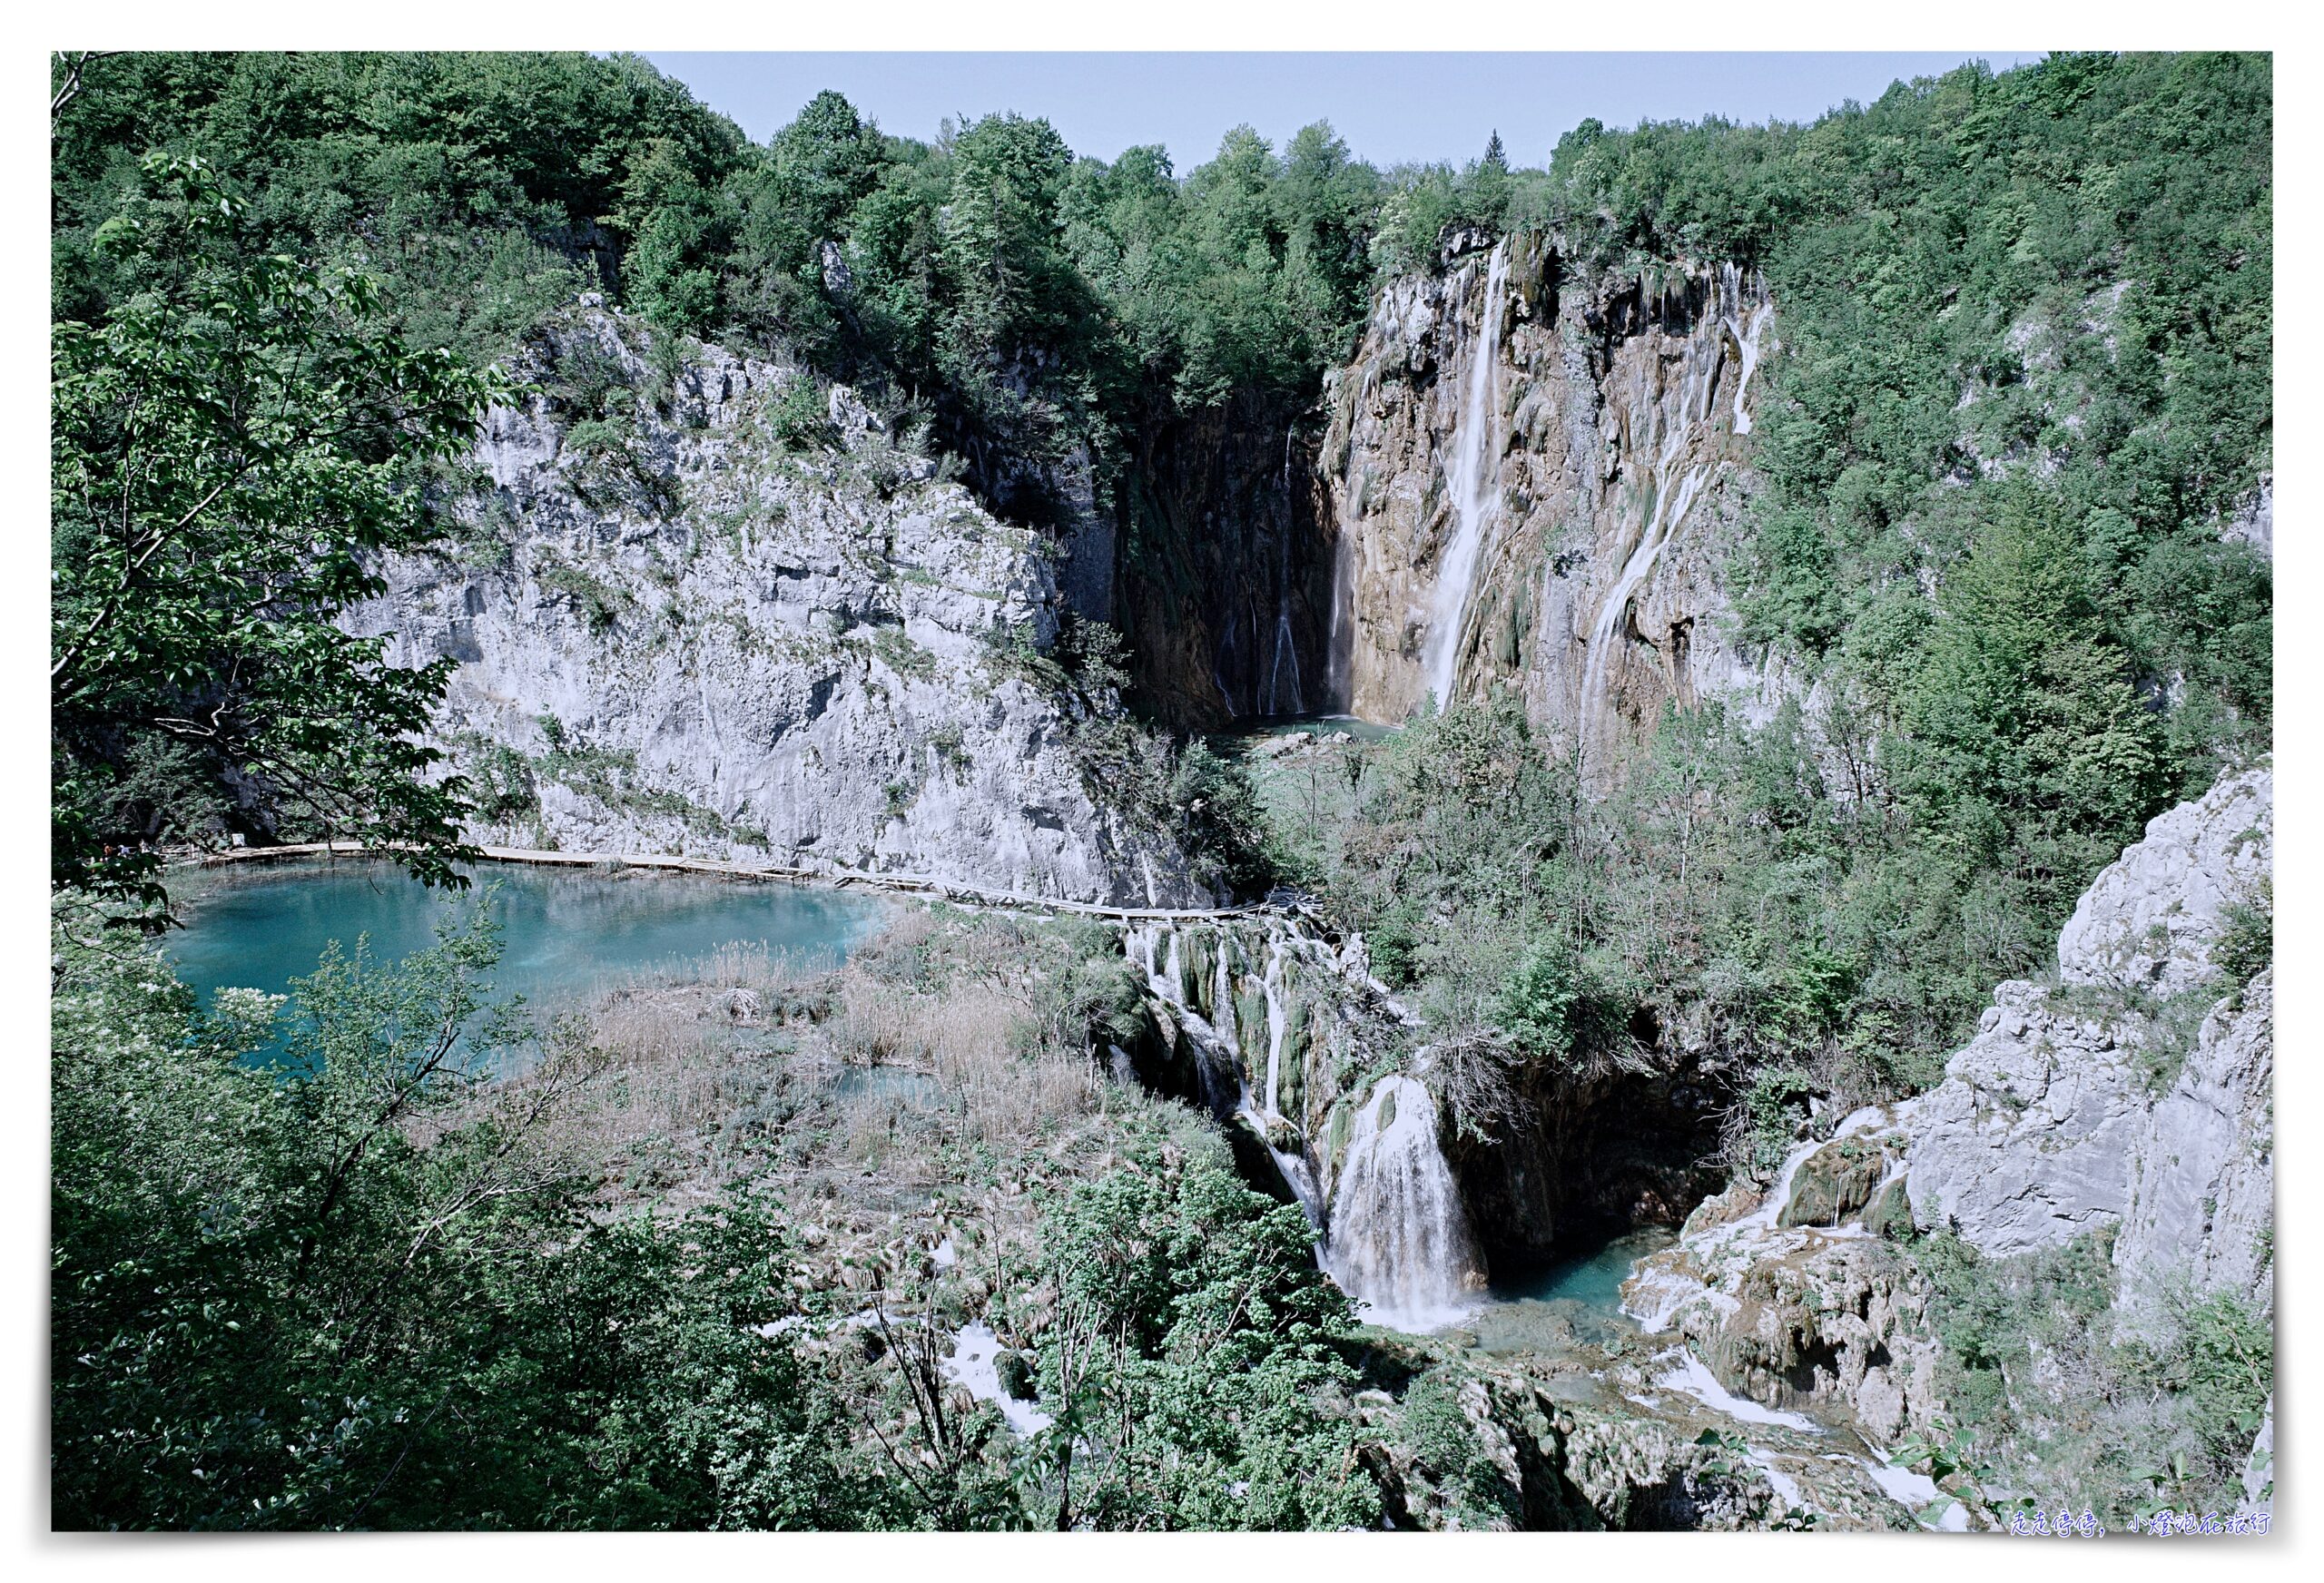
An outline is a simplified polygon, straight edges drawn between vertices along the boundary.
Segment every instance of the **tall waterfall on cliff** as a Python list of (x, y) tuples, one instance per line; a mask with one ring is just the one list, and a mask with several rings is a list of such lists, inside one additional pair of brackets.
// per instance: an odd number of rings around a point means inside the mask
[(1640, 535), (1610, 591), (1600, 604), (1588, 640), (1577, 724), (1585, 742), (1609, 723), (1613, 663), (1627, 633), (1631, 601), (1718, 467), (1714, 404), (1730, 357), (1733, 361), (1731, 432), (1741, 437), (1752, 431), (1745, 398), (1760, 356), (1760, 340), (1774, 311), (1750, 282), (1731, 264), (1720, 271), (1714, 308), (1718, 334), (1706, 346), (1699, 337), (1689, 348), (1679, 379), (1658, 392), (1650, 407), (1657, 443)]
[(1413, 1077), (1393, 1075), (1379, 1079), (1358, 1117), (1333, 1201), (1325, 1267), (1346, 1292), (1363, 1305), (1359, 1318), (1401, 1329), (1427, 1331), (1462, 1318), (1480, 1281), (1481, 1265), (1458, 1189), (1438, 1145), (1436, 1104), (1426, 1086)]
[(1509, 266), (1509, 243), (1504, 240), (1490, 254), (1480, 334), (1470, 353), (1470, 364), (1447, 479), (1455, 517), (1455, 529), (1439, 561), (1423, 660), (1423, 674), (1440, 710), (1448, 707), (1455, 677), (1461, 626), (1473, 589), (1486, 525), (1496, 506), (1499, 409), (1494, 380)]

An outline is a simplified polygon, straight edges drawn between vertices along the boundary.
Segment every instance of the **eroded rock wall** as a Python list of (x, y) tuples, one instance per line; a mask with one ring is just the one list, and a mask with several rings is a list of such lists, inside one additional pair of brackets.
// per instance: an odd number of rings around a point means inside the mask
[(1518, 687), (1533, 719), (1607, 760), (1669, 701), (1728, 696), (1755, 716), (1771, 710), (1793, 682), (1735, 643), (1723, 577), (1752, 487), (1748, 443), (1760, 388), (1753, 375), (1777, 347), (1774, 307), (1757, 278), (1728, 267), (1649, 281), (1581, 274), (1541, 235), (1522, 233), (1490, 244), (1478, 238), (1441, 273), (1406, 278), (1381, 292), (1353, 360), (1326, 378), (1327, 428), (1318, 464), (1331, 498), (1337, 598), (1328, 647), (1336, 698), (1359, 716), (1403, 720), (1440, 679), (1451, 696), (1469, 696), (1499, 681)]
[(643, 325), (587, 301), (548, 326), (524, 374), (545, 392), (490, 415), (475, 453), (473, 491), (454, 505), (467, 539), (446, 553), (392, 559), (387, 595), (348, 613), (350, 629), (385, 634), (396, 663), (456, 662), (438, 733), (464, 771), (491, 782), (493, 819), (472, 834), (491, 841), (614, 852), (657, 850), (803, 867), (921, 874), (964, 885), (1076, 900), (1198, 906), (1214, 899), (1170, 841), (1092, 795), (1068, 747), (1078, 701), (1053, 683), (1061, 599), (1045, 542), (994, 518), (927, 460), (897, 448), (842, 388), (829, 395), (829, 428), (818, 436), (795, 370), (691, 342), (675, 358)]
[(2176, 1278), (2231, 1290), (2265, 1308), (2270, 1301), (2272, 1198), (2272, 973), (2241, 985), (2227, 980), (2215, 954), (2239, 908), (2262, 906), (2272, 861), (2272, 774), (2260, 769), (2226, 778), (2201, 799), (2169, 811), (2091, 885), (2060, 937), (2056, 986), (2003, 984), (1975, 1038), (1948, 1063), (1946, 1081), (1919, 1099), (1907, 1177), (1915, 1218), (1925, 1227), (1950, 1229), (1984, 1254), (2004, 1255), (2059, 1245), (2083, 1232), (2112, 1227), (2125, 1301), (2136, 1308)]

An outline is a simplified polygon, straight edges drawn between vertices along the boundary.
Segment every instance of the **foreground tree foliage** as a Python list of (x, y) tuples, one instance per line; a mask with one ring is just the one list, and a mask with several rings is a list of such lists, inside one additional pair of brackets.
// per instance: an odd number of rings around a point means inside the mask
[(482, 995), (498, 943), (480, 909), (400, 964), (333, 950), (288, 1001), (230, 988), (204, 1013), (153, 952), (123, 931), (58, 929), (53, 1091), (52, 1493), (60, 1528), (1184, 1528), (1337, 1526), (1376, 1517), (1379, 1494), (1354, 1458), (1345, 1300), (1314, 1270), (1305, 1221), (1240, 1184), (1223, 1155), (1165, 1152), (1062, 1196), (1048, 1215), (1039, 1258), (1006, 1283), (1011, 1303), (1057, 1294), (1030, 1373), (1060, 1427), (1020, 1441), (948, 1378), (960, 1293), (916, 1289), (880, 1294), (868, 1332), (861, 1296), (799, 1287), (790, 1211), (747, 1185), (685, 1213), (610, 1213), (592, 1201), (594, 1152), (566, 1119), (589, 1086), (616, 1080), (578, 1023), (547, 1024)]
[(320, 271), (283, 256), (244, 254), (236, 233), (241, 206), (199, 161), (153, 158), (142, 201), (109, 222), (98, 246), (134, 274), (136, 286), (94, 327), (67, 321), (55, 327), (52, 413), (54, 882), (159, 900), (145, 841), (192, 837), (227, 806), (264, 799), (262, 818), (294, 831), (412, 844), (418, 870), (447, 880), (464, 805), (458, 782), (423, 782), (438, 753), (417, 744), (450, 667), (442, 662), (414, 671), (384, 664), (380, 641), (353, 637), (333, 624), (338, 611), (380, 588), (369, 556), (420, 541), (429, 530), (412, 463), (462, 451), (498, 384), (439, 351), (415, 350), (377, 327), (377, 285), (360, 274)]
[[(54, 1065), (52, 1337), (54, 1514), (59, 1527), (243, 1528), (855, 1526), (880, 1512), (874, 1489), (834, 1460), (833, 1409), (784, 1345), (746, 1329), (796, 1313), (777, 1209), (745, 1198), (675, 1222), (581, 1214), (575, 1177), (538, 1125), (591, 1067), (572, 1029), (538, 1032), (479, 1005), (478, 978), (497, 950), (489, 930), (474, 922), (399, 965), (335, 955), (299, 988), (291, 1014), (253, 991), (229, 991), (204, 1015), (154, 957), (121, 938), (61, 940)], [(500, 1064), (539, 1062), (523, 1085), (487, 1086)]]
[(1221, 1159), (1195, 1159), (1179, 1167), (1121, 1173), (1072, 1190), (1044, 1219), (1040, 1277), (1058, 1294), (1039, 1348), (1040, 1397), (1056, 1420), (1037, 1440), (1030, 1457), (1055, 1492), (1057, 1528), (1283, 1529), (1377, 1526), (1381, 1493), (1358, 1459), (1358, 1437), (1346, 1403), (1356, 1377), (1346, 1357), (1349, 1302), (1315, 1269), (1312, 1228), (1297, 1207), (1275, 1204), (1243, 1184)]

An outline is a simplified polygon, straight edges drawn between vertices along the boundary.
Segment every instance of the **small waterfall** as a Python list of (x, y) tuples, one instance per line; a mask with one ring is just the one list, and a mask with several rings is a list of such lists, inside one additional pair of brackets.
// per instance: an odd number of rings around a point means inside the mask
[(1585, 736), (1610, 707), (1607, 695), (1612, 657), (1620, 641), (1631, 597), (1653, 568), (1664, 546), (1692, 506), (1709, 469), (1701, 466), (1687, 468), (1673, 496), (1669, 475), (1683, 444), (1685, 429), (1675, 428), (1654, 472), (1654, 499), (1649, 518), (1612, 590), (1602, 603), (1589, 640), (1577, 724)]
[(1714, 436), (1716, 399), (1730, 340), (1737, 350), (1731, 418), (1733, 433), (1747, 436), (1752, 429), (1746, 405), (1749, 381), (1759, 359), (1761, 336), (1773, 314), (1772, 305), (1761, 299), (1745, 318), (1746, 283), (1741, 272), (1729, 264), (1721, 269), (1712, 310), (1718, 332), (1706, 346), (1699, 334), (1687, 350), (1674, 402), (1668, 394), (1649, 402), (1641, 391), (1638, 401), (1661, 437), (1651, 475), (1651, 498), (1640, 536), (1613, 585), (1600, 605), (1589, 638), (1576, 723), (1584, 742), (1609, 725), (1613, 664), (1622, 644), (1630, 602), (1686, 518), (1718, 465), (1715, 457), (1698, 447)]
[(1276, 1147), (1270, 1122), (1283, 1120), (1275, 1106), (1282, 1046), (1287, 1020), (1282, 1000), (1282, 971), (1286, 936), (1278, 929), (1270, 932), (1270, 959), (1263, 979), (1268, 1035), (1264, 1106), (1257, 1102), (1243, 1075), (1235, 995), (1234, 938), (1219, 930), (1211, 992), (1216, 1019), (1204, 1017), (1182, 994), (1180, 932), (1167, 924), (1134, 927), (1125, 938), (1125, 955), (1146, 970), (1149, 992), (1171, 1008), (1196, 1048), (1198, 1075), (1207, 1106), (1221, 1121), (1246, 1116), (1265, 1144), (1285, 1182), (1321, 1241), (1326, 1225), (1326, 1212), (1314, 1167), (1304, 1153)]
[[(1306, 713), (1302, 687), (1296, 651), (1292, 631), (1287, 589), (1277, 614), (1274, 651), (1269, 683), (1267, 706), (1264, 713), (1270, 715), (1288, 713), (1295, 715)], [(1281, 706), (1280, 693), (1283, 667), (1287, 658), (1290, 668), (1290, 708), (1287, 712)]]
[(1349, 707), (1353, 695), (1353, 632), (1350, 615), (1355, 594), (1354, 533), (1354, 524), (1343, 524), (1334, 541), (1331, 600), (1325, 661), (1325, 711), (1343, 711)]
[(1494, 378), (1509, 263), (1509, 246), (1505, 240), (1491, 254), (1480, 334), (1471, 349), (1471, 366), (1455, 430), (1452, 460), (1447, 476), (1457, 523), (1439, 562), (1423, 661), (1423, 675), (1441, 711), (1449, 706), (1457, 669), (1460, 630), (1473, 588), (1487, 522), (1496, 504), (1499, 408), (1494, 397)]
[(1752, 420), (1745, 408), (1748, 384), (1760, 357), (1760, 338), (1774, 311), (1772, 303), (1762, 300), (1751, 310), (1747, 320), (1739, 322), (1736, 316), (1744, 310), (1744, 283), (1739, 270), (1730, 263), (1722, 269), (1723, 295), (1737, 311), (1723, 318), (1722, 325), (1738, 348), (1738, 368), (1733, 399), (1732, 429), (1738, 437), (1752, 433)]
[(1279, 1099), (1280, 1060), (1287, 1020), (1283, 997), (1284, 959), (1280, 938), (1271, 941), (1270, 957), (1263, 981), (1268, 1027), (1268, 1040), (1264, 1108), (1268, 1115), (1280, 1115)]
[(1423, 1331), (1452, 1323), (1466, 1313), (1469, 1295), (1481, 1284), (1479, 1259), (1458, 1190), (1438, 1145), (1436, 1105), (1426, 1086), (1412, 1077), (1393, 1076), (1380, 1078), (1358, 1117), (1334, 1199), (1325, 1267), (1362, 1308), (1360, 1318), (1403, 1330)]

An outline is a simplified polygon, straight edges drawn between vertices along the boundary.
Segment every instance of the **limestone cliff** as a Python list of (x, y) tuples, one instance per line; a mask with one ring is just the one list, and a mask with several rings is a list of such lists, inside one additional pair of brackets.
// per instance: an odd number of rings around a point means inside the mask
[(2113, 1326), (2123, 1334), (2159, 1334), (2171, 1294), (2229, 1292), (2262, 1315), (2273, 1313), (2272, 969), (2240, 979), (2222, 964), (2222, 941), (2263, 917), (2272, 848), (2272, 775), (2254, 769), (2164, 814), (2093, 884), (2061, 936), (2055, 984), (2004, 983), (1974, 1040), (1953, 1057), (1939, 1087), (1893, 1106), (1868, 1107), (1797, 1147), (1766, 1195), (1743, 1183), (1696, 1210), (1676, 1247), (1643, 1263), (1626, 1293), (1649, 1331), (1673, 1331), (1730, 1387), (1769, 1405), (1817, 1405), (1848, 1412), (1876, 1440), (1930, 1427), (1938, 1345), (1925, 1322), (1926, 1282), (1884, 1231), (1949, 1232), (1989, 1257), (2055, 1248), (2089, 1231), (2112, 1231)]
[(1541, 235), (1454, 239), (1447, 270), (1399, 281), (1380, 293), (1354, 360), (1327, 377), (1328, 427), (1320, 457), (1335, 522), (1335, 601), (1327, 662), (1338, 698), (1360, 716), (1401, 720), (1428, 693), (1466, 697), (1498, 679), (1520, 688), (1532, 718), (1600, 756), (1671, 699), (1737, 696), (1755, 714), (1773, 705), (1787, 683), (1733, 641), (1722, 577), (1755, 477), (1748, 465), (1758, 364), (1776, 349), (1775, 309), (1757, 278), (1728, 267), (1653, 280), (1601, 277), (1578, 269)]
[(586, 300), (544, 329), (520, 370), (534, 394), (488, 415), (466, 491), (450, 506), (466, 537), (452, 552), (391, 560), (386, 595), (348, 613), (350, 629), (386, 634), (397, 663), (457, 662), (438, 734), (489, 795), (483, 840), (590, 850), (679, 852), (812, 868), (901, 872), (1044, 897), (1144, 904), (1201, 904), (1213, 899), (1171, 839), (1094, 792), (1077, 766), (1068, 739), (1084, 703), (1058, 682), (1060, 595), (1045, 542), (994, 518), (927, 459), (896, 445), (843, 388), (822, 396), (795, 370), (698, 344), (664, 344), (642, 325)]
[(2264, 769), (2236, 775), (2151, 822), (2145, 838), (2095, 880), (2060, 937), (2056, 987), (2004, 984), (1975, 1039), (1948, 1063), (1946, 1081), (1917, 1102), (1907, 1178), (1915, 1218), (1923, 1225), (1949, 1227), (1984, 1253), (2005, 1254), (2060, 1244), (2083, 1231), (2112, 1226), (2124, 1305), (2138, 1313), (2171, 1281), (2230, 1290), (2264, 1312), (2272, 1306), (2272, 972), (2263, 971), (2247, 984), (2226, 982), (2213, 959), (2236, 906), (2256, 906), (2270, 876), (2272, 849), (2272, 776)]

